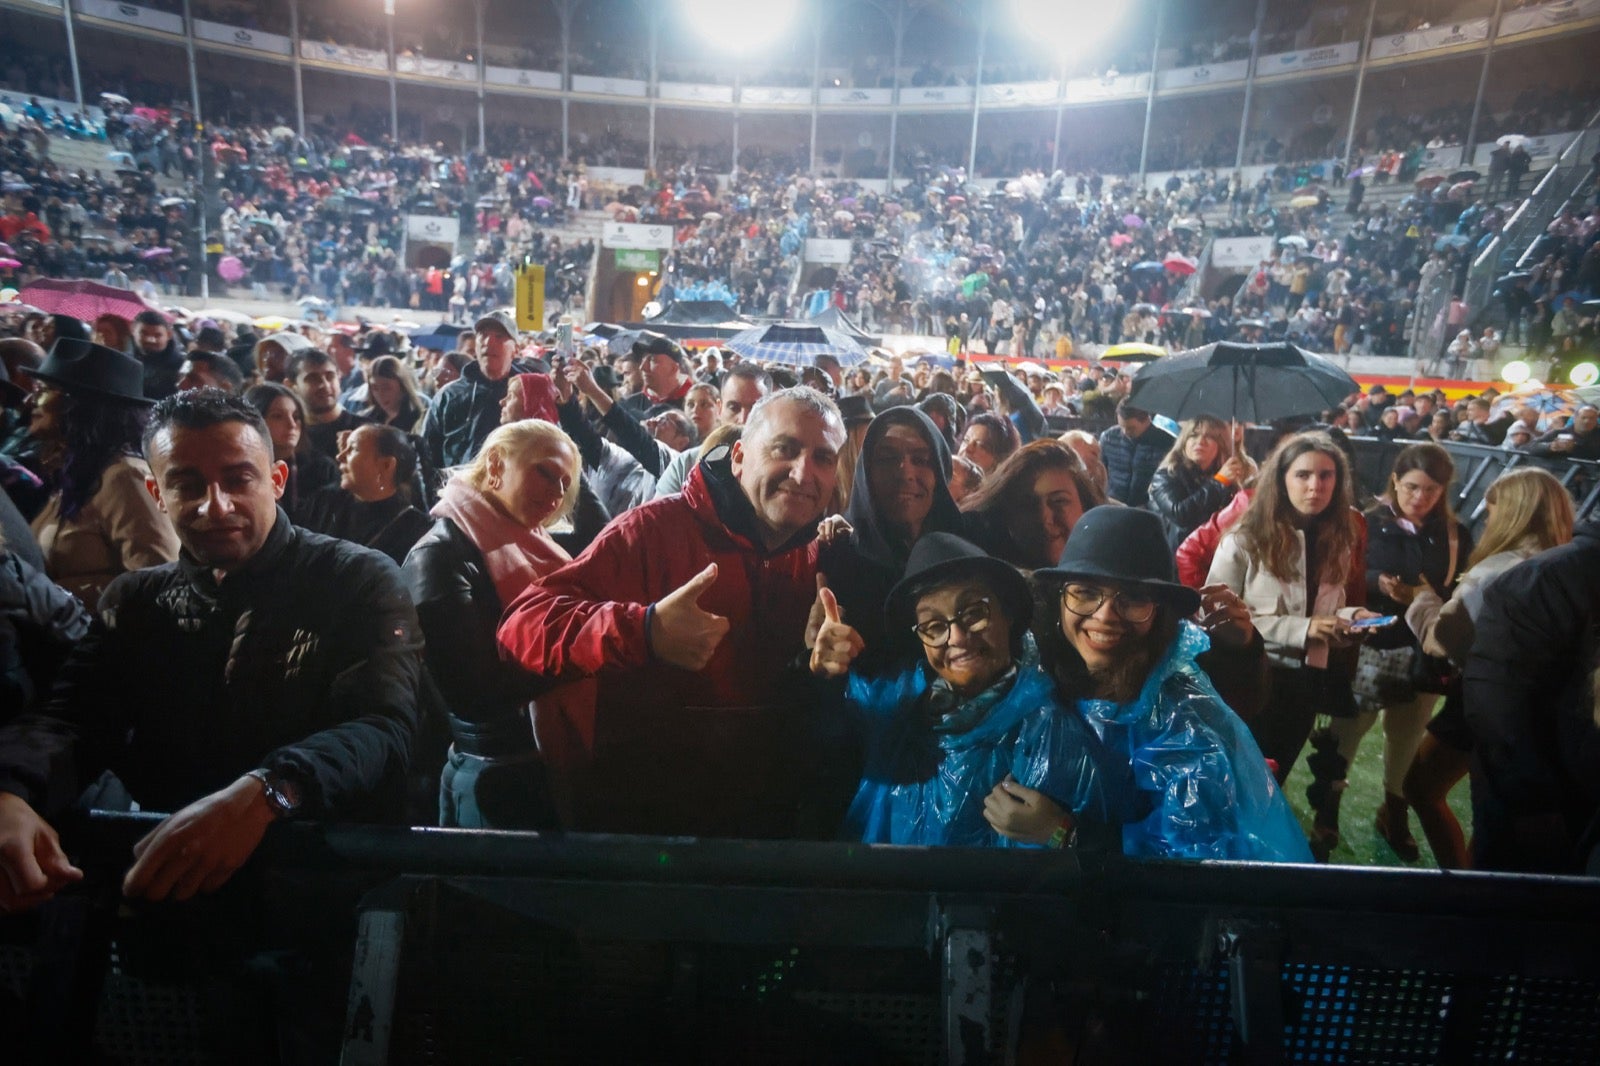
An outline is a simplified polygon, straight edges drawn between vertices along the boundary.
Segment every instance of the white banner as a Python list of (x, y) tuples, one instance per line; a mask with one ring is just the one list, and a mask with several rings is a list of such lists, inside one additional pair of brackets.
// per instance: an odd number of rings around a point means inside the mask
[(184, 33), (183, 16), (116, 0), (76, 0), (75, 8), (85, 15), (180, 35)]
[(674, 228), (669, 225), (655, 225), (609, 222), (603, 222), (601, 233), (601, 247), (610, 249), (670, 251), (674, 244)]
[(1157, 88), (1163, 90), (1171, 90), (1191, 87), (1245, 81), (1249, 72), (1249, 59), (1165, 70), (1157, 74)]
[(1505, 13), (1502, 19), (1499, 34), (1501, 38), (1581, 20), (1600, 17), (1600, 0), (1560, 0), (1562, 1)]
[(572, 88), (574, 92), (641, 97), (646, 96), (647, 82), (640, 80), (580, 75), (572, 75)]
[(62, 6), (61, 0), (31, 0), (31, 3), (42, 6), (51, 8), (55, 10), (61, 10)]
[(1270, 235), (1244, 237), (1218, 238), (1213, 241), (1210, 262), (1213, 267), (1231, 270), (1250, 270), (1271, 257), (1275, 239)]
[(820, 90), (819, 102), (824, 105), (867, 106), (877, 106), (888, 107), (893, 105), (893, 89), (845, 88), (824, 88)]
[(732, 86), (696, 83), (660, 82), (659, 87), (659, 99), (718, 104), (732, 104), (734, 95)]
[(804, 258), (807, 263), (823, 265), (847, 265), (852, 259), (852, 242), (847, 239), (826, 239), (808, 238), (805, 242)]
[(1104, 77), (1073, 79), (1068, 81), (1066, 94), (1068, 102), (1091, 102), (1144, 96), (1150, 89), (1150, 73), (1121, 75), (1109, 78)]
[(495, 66), (485, 66), (485, 81), (491, 84), (559, 91), (561, 87), (561, 74), (554, 72), (537, 71)]
[(396, 56), (396, 69), (398, 73), (414, 74), (454, 81), (477, 82), (477, 72), (475, 64), (414, 56)]
[(388, 68), (387, 56), (384, 52), (343, 45), (302, 40), (300, 44), (301, 55), (304, 59), (385, 72)]
[(452, 217), (417, 215), (407, 215), (406, 220), (406, 235), (408, 240), (447, 244), (453, 249), (458, 242), (460, 225), (459, 219)]
[(810, 88), (772, 86), (745, 86), (740, 88), (740, 103), (748, 105), (810, 105), (812, 97)]
[(938, 104), (971, 105), (973, 97), (973, 90), (971, 86), (938, 86), (934, 87), (918, 87), (900, 88), (899, 99), (901, 104)]
[(1371, 48), (1371, 58), (1375, 59), (1410, 54), (1463, 44), (1488, 40), (1490, 19), (1482, 18), (1463, 22), (1445, 25), (1374, 39)]
[(1360, 42), (1347, 42), (1338, 44), (1260, 57), (1257, 73), (1258, 77), (1330, 67), (1356, 63), (1359, 59)]
[(1060, 82), (1048, 81), (1020, 83), (1003, 83), (981, 86), (980, 95), (982, 103), (990, 105), (1053, 105), (1060, 100)]
[(194, 24), (195, 37), (199, 40), (205, 40), (285, 56), (293, 55), (292, 40), (286, 36), (247, 29), (205, 20), (195, 19)]
[[(1570, 132), (1527, 138), (1524, 147), (1535, 162), (1535, 169), (1541, 169), (1550, 164), (1581, 134), (1576, 132)], [(1486, 173), (1491, 161), (1491, 156), (1498, 142), (1492, 141), (1485, 144), (1479, 144), (1475, 151), (1473, 165)]]

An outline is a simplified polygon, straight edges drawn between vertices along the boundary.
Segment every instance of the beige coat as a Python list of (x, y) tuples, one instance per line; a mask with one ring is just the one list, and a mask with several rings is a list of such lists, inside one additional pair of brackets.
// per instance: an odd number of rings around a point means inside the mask
[(70, 523), (61, 521), (59, 493), (52, 497), (31, 525), (44, 555), (47, 575), (93, 609), (106, 586), (119, 574), (176, 560), (179, 547), (176, 534), (167, 516), (160, 511), (144, 484), (150, 470), (142, 458), (120, 457), (105, 469), (97, 492)]
[(1228, 585), (1249, 608), (1252, 622), (1263, 637), (1269, 659), (1276, 665), (1294, 668), (1302, 666), (1313, 645), (1323, 644), (1322, 655), (1327, 653), (1325, 642), (1307, 639), (1312, 616), (1333, 615), (1352, 620), (1361, 607), (1347, 605), (1348, 591), (1345, 584), (1321, 582), (1314, 604), (1307, 604), (1305, 534), (1295, 529), (1299, 549), (1296, 566), (1289, 582), (1280, 581), (1261, 561), (1246, 550), (1235, 532), (1226, 533), (1218, 546), (1206, 583)]

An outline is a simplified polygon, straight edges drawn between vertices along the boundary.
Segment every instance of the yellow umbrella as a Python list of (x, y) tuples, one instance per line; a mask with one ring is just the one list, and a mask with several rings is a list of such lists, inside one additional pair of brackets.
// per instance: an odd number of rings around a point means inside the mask
[(1101, 352), (1099, 357), (1101, 361), (1148, 362), (1162, 357), (1168, 354), (1166, 349), (1160, 346), (1146, 343), (1131, 342), (1114, 345)]
[(1297, 196), (1293, 198), (1289, 201), (1289, 206), (1296, 209), (1314, 207), (1320, 203), (1319, 196), (1306, 194)]

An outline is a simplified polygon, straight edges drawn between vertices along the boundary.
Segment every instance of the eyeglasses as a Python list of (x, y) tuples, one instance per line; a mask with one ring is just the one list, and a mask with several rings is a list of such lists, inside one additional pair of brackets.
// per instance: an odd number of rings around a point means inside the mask
[(1062, 601), (1067, 610), (1080, 617), (1092, 617), (1108, 598), (1112, 599), (1115, 609), (1122, 619), (1133, 624), (1142, 624), (1152, 617), (1156, 608), (1156, 601), (1148, 595), (1123, 591), (1113, 593), (1103, 588), (1069, 583), (1063, 588)]
[(953, 617), (929, 619), (911, 628), (922, 643), (930, 647), (941, 647), (947, 644), (953, 627), (959, 625), (968, 635), (984, 631), (991, 621), (991, 600), (983, 598), (960, 610)]

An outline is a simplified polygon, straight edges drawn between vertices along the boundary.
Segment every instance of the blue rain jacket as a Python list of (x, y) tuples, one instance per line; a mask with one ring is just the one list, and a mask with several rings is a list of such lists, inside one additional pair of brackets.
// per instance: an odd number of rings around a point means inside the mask
[(1149, 813), (1123, 827), (1124, 854), (1130, 857), (1312, 862), (1307, 840), (1246, 726), (1225, 703), (1194, 659), (1209, 648), (1209, 638), (1195, 625), (1185, 620), (1166, 655), (1150, 674), (1137, 700), (1121, 705), (1103, 700), (1079, 700), (1078, 710), (1110, 751), (1131, 763), (1134, 782)]
[[(930, 668), (921, 661), (898, 675), (874, 679), (850, 674), (847, 699), (864, 721), (867, 754), (863, 780), (846, 817), (844, 836), (870, 843), (988, 847), (1024, 847), (994, 832), (983, 816), (983, 800), (1009, 772), (1021, 784), (1040, 790), (1084, 819), (1114, 824), (1126, 819), (1134, 808), (1131, 786), (1115, 755), (1108, 754), (1081, 718), (1057, 702), (1052, 681), (1041, 671), (1030, 635), (1011, 687), (971, 728), (959, 733), (936, 733), (928, 726), (923, 698), (933, 680)], [(968, 702), (956, 708), (949, 717), (960, 717)]]

